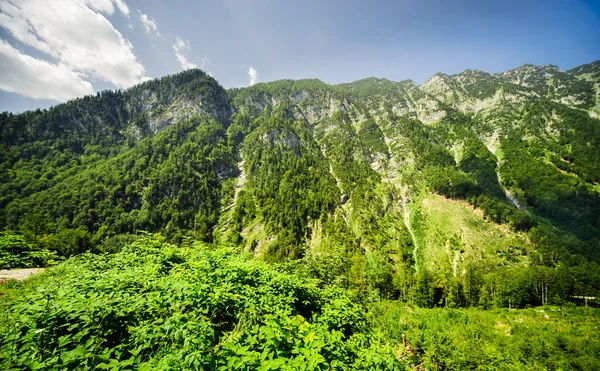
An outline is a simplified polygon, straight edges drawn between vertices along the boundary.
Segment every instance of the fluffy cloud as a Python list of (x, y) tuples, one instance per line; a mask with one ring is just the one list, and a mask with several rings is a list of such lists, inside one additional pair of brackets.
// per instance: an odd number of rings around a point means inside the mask
[(63, 65), (56, 65), (21, 53), (5, 41), (0, 40), (0, 89), (38, 99), (53, 99), (61, 102), (74, 97), (95, 93), (90, 83), (81, 79), (79, 75)]
[(150, 33), (154, 32), (156, 35), (160, 37), (161, 35), (158, 29), (156, 22), (153, 18), (147, 16), (146, 14), (142, 13), (138, 10), (138, 12), (140, 15), (140, 19), (145, 28), (146, 32), (146, 33)]
[(248, 71), (249, 81), (249, 86), (251, 86), (257, 83), (259, 78), (259, 75), (256, 69), (252, 66), (250, 66)]
[(123, 0), (82, 0), (83, 3), (87, 5), (91, 8), (103, 13), (111, 15), (114, 13), (114, 8), (113, 4), (116, 5), (119, 10), (125, 15), (129, 17), (130, 12), (128, 7)]
[(178, 37), (175, 44), (172, 46), (175, 51), (176, 57), (179, 62), (184, 70), (190, 69), (199, 67), (197, 65), (187, 60), (187, 58), (182, 54), (185, 50), (190, 51), (189, 41), (185, 41)]
[[(145, 69), (134, 54), (132, 44), (122, 36), (102, 14), (114, 14), (115, 6), (124, 15), (129, 16), (129, 9), (122, 0), (9, 0), (0, 2), (0, 25), (10, 32), (14, 39), (52, 57), (51, 61), (46, 61), (21, 54), (15, 55), (15, 48), (10, 49), (4, 44), (1, 51), (3, 60), (9, 61), (22, 60), (28, 62), (20, 68), (29, 68), (28, 77), (35, 78), (35, 71), (42, 69), (58, 74), (69, 81), (78, 80), (75, 89), (66, 89), (63, 82), (55, 80), (56, 89), (63, 89), (62, 93), (48, 88), (45, 96), (39, 92), (29, 94), (27, 89), (21, 89), (15, 86), (10, 87), (6, 85), (11, 79), (3, 76), (3, 89), (10, 91), (20, 90), (22, 94), (34, 97), (62, 100), (89, 92), (90, 83), (81, 79), (100, 79), (111, 83), (120, 88), (128, 87), (145, 80)], [(48, 86), (47, 77), (37, 74), (40, 85)]]
[(128, 17), (129, 17), (129, 9), (128, 7), (123, 0), (112, 0), (122, 13)]

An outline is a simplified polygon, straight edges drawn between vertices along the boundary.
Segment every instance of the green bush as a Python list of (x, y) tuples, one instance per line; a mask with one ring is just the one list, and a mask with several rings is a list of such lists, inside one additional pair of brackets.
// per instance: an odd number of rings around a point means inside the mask
[(9, 234), (0, 234), (0, 269), (31, 268), (44, 267), (53, 261), (56, 257), (54, 253), (44, 249), (39, 249), (29, 243), (21, 236)]
[(370, 309), (376, 326), (390, 342), (405, 340), (405, 345), (401, 347), (406, 359), (415, 365), (422, 365), (429, 370), (594, 370), (600, 369), (600, 334), (597, 327), (600, 311), (594, 308), (560, 307), (547, 306), (520, 310), (498, 309), (494, 310), (437, 308), (431, 309), (416, 308), (392, 301), (374, 303)]
[(1, 305), (0, 369), (149, 369), (278, 370), (359, 369), (403, 369), (404, 365), (397, 360), (392, 346), (385, 344), (370, 332), (364, 307), (353, 302), (343, 290), (334, 288), (320, 289), (316, 281), (278, 272), (270, 266), (227, 248), (211, 250), (199, 245), (189, 248), (179, 248), (150, 239), (141, 239), (114, 255), (96, 255), (86, 254), (72, 258), (49, 272), (47, 278), (22, 287), (18, 293), (8, 294)]

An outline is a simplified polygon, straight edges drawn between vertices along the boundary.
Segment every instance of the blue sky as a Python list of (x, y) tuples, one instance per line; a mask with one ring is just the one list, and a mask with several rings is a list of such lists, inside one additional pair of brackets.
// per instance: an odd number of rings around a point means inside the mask
[(452, 74), (468, 69), (499, 72), (526, 64), (554, 64), (565, 69), (600, 59), (600, 1), (557, 0), (459, 0), (449, 1), (415, 0), (378, 1), (306, 0), (302, 1), (248, 0), (231, 1), (125, 0), (0, 0), (0, 111), (15, 112), (49, 106), (82, 95), (109, 88), (125, 88), (141, 81), (174, 73), (195, 66), (209, 72), (225, 87), (240, 87), (255, 82), (281, 79), (318, 78), (329, 83), (347, 82), (370, 76), (384, 77), (393, 80), (411, 79), (420, 84), (437, 72)]

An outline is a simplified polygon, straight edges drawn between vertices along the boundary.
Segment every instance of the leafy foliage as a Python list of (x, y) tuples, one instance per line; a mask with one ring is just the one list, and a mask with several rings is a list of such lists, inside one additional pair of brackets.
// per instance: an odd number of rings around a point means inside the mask
[(36, 248), (34, 245), (27, 243), (25, 239), (21, 236), (2, 233), (4, 234), (0, 234), (0, 269), (28, 268), (43, 267), (53, 262), (56, 256), (48, 250)]
[(278, 369), (301, 370), (334, 369), (404, 369), (403, 365), (394, 357), (394, 349), (371, 333), (362, 307), (354, 303), (346, 293), (339, 289), (321, 289), (312, 281), (281, 273), (230, 248), (209, 249), (201, 244), (190, 248), (179, 248), (151, 239), (141, 239), (115, 255), (80, 255), (55, 268), (43, 281), (20, 287), (11, 301), (3, 300), (0, 363), (4, 369), (54, 369), (58, 368), (93, 369), (135, 368), (140, 369)]
[(383, 302), (374, 305), (372, 315), (376, 322), (376, 326), (392, 341), (405, 341), (400, 349), (404, 356), (411, 364), (422, 365), (427, 369), (462, 370), (494, 369), (511, 370), (538, 369), (592, 370), (600, 367), (598, 352), (600, 348), (600, 341), (597, 325), (599, 313), (597, 309), (566, 307), (545, 307), (515, 311), (504, 309), (485, 311), (474, 309), (423, 309), (408, 307), (392, 302)]

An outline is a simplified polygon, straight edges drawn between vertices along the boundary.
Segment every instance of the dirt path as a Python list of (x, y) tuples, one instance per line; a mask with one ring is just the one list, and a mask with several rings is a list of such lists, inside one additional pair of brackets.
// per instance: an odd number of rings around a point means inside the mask
[(0, 285), (12, 279), (21, 281), (35, 274), (43, 272), (46, 268), (30, 268), (28, 269), (20, 269), (4, 270), (0, 270)]

